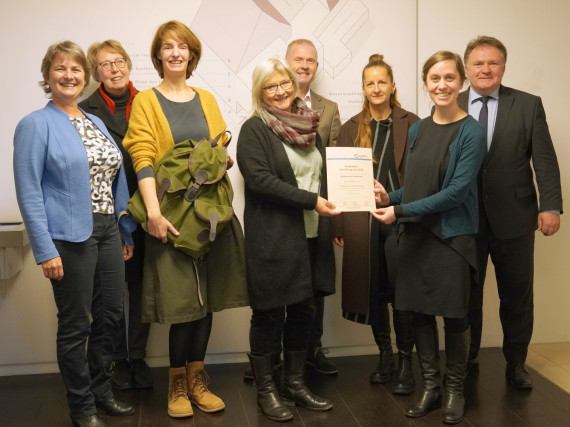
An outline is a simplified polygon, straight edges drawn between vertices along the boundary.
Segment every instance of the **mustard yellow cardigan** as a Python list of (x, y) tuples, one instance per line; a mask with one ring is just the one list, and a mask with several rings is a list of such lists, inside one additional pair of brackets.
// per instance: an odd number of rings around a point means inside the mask
[[(132, 159), (135, 173), (147, 166), (153, 167), (174, 144), (173, 136), (166, 117), (160, 105), (158, 98), (151, 88), (138, 93), (134, 99), (130, 116), (128, 130), (123, 140), (123, 146), (129, 153)], [(192, 87), (198, 94), (209, 130), (210, 138), (214, 138), (226, 129), (226, 125), (214, 96), (208, 91)]]

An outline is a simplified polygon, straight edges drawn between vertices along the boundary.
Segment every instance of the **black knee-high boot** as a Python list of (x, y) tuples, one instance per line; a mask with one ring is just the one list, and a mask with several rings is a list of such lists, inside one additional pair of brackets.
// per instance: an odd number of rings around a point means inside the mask
[(418, 358), (422, 370), (423, 382), (423, 391), (419, 398), (405, 414), (409, 417), (420, 417), (426, 415), (433, 410), (440, 406), (441, 402), (440, 372), (439, 361), (439, 346), (437, 326), (434, 322), (433, 324), (414, 328), (415, 340)]
[(446, 367), (446, 373), (444, 383), (444, 389), (442, 402), (441, 417), (442, 421), (447, 424), (455, 424), (461, 422), (464, 418), (465, 401), (464, 394), (464, 381), (466, 376), (470, 342), (470, 331), (468, 329), (460, 333), (451, 333), (446, 331), (445, 335)]
[(398, 310), (393, 310), (393, 322), (396, 339), (396, 343), (398, 350), (398, 359), (399, 361), (394, 382), (393, 393), (397, 395), (408, 395), (413, 393), (415, 389), (415, 383), (412, 368), (412, 355), (414, 344), (413, 317), (413, 312)]
[(379, 323), (371, 325), (375, 341), (379, 349), (379, 361), (377, 366), (370, 376), (370, 383), (383, 384), (389, 382), (395, 370), (391, 340), (391, 333), (388, 308), (387, 304), (381, 304), (379, 308), (380, 312), (379, 319)]
[(304, 375), (306, 352), (305, 350), (299, 351), (293, 351), (284, 349), (284, 364), (283, 399), (286, 404), (294, 406), (298, 405), (310, 410), (319, 411), (326, 411), (332, 409), (333, 403), (329, 400), (316, 395), (311, 392), (306, 385)]
[(268, 418), (275, 421), (288, 421), (292, 419), (293, 415), (284, 403), (278, 393), (273, 377), (274, 372), (272, 365), (273, 358), (271, 354), (263, 356), (255, 356), (249, 353), (248, 354), (257, 389), (257, 403), (262, 413)]

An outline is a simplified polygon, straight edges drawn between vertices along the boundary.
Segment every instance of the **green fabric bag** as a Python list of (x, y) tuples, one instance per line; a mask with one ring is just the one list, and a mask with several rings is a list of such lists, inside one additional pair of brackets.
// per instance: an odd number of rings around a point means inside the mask
[[(159, 200), (161, 213), (179, 232), (178, 237), (168, 232), (168, 240), (177, 248), (195, 258), (199, 258), (207, 253), (210, 245), (230, 221), (234, 213), (232, 206), (233, 190), (227, 172), (227, 159), (226, 148), (231, 139), (231, 132), (225, 131), (212, 140), (204, 138), (199, 141), (187, 140), (174, 145), (153, 168), (157, 186), (157, 195)], [(138, 189), (128, 203), (130, 215), (148, 232), (145, 204)], [(217, 141), (225, 134), (230, 134), (224, 145), (218, 145)]]

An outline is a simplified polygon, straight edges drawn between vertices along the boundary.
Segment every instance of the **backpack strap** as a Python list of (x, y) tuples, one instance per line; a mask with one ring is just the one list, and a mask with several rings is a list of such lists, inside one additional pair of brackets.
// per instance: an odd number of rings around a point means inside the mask
[(195, 182), (188, 188), (184, 195), (185, 200), (189, 202), (194, 202), (197, 196), (200, 187), (208, 178), (207, 172), (203, 170), (199, 170), (196, 174), (195, 178)]
[(228, 135), (228, 137), (227, 141), (222, 144), (222, 146), (227, 147), (231, 141), (232, 137), (232, 135), (230, 131), (226, 129), (212, 139), (209, 140), (212, 147), (216, 147), (217, 143), (222, 136), (226, 134)]

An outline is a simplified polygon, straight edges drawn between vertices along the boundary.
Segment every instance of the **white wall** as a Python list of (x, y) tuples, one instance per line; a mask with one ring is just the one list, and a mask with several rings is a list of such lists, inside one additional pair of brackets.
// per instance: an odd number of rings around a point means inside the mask
[[(13, 131), (19, 119), (47, 102), (38, 86), (40, 62), (48, 45), (63, 39), (75, 40), (85, 49), (94, 41), (112, 38), (120, 40), (131, 54), (134, 65), (132, 77), (139, 89), (153, 86), (158, 80), (148, 58), (150, 41), (158, 24), (173, 18), (187, 22), (205, 42), (203, 58), (190, 83), (216, 93), (225, 118), (236, 139), (250, 104), (249, 86), (252, 67), (262, 58), (283, 53), (289, 39), (304, 37), (317, 40), (321, 70), (316, 83), (320, 92), (339, 102), (343, 121), (360, 110), (360, 72), (370, 53), (381, 52), (393, 64), (402, 105), (424, 117), (431, 108), (416, 71), (433, 52), (447, 48), (462, 54), (467, 41), (480, 34), (494, 35), (504, 42), (510, 52), (504, 83), (542, 96), (562, 171), (564, 198), (568, 200), (570, 148), (563, 142), (567, 111), (565, 102), (570, 96), (566, 78), (570, 63), (564, 42), (570, 39), (570, 33), (566, 21), (570, 13), (570, 2), (563, 0), (532, 1), (528, 0), (478, 1), (414, 0), (340, 0), (331, 11), (326, 0), (271, 1), (291, 25), (273, 25), (271, 39), (261, 47), (250, 41), (243, 47), (242, 65), (238, 67), (222, 54), (215, 42), (221, 37), (237, 44), (249, 26), (235, 26), (236, 12), (210, 22), (216, 37), (202, 33), (197, 17), (208, 13), (206, 5), (214, 3), (222, 11), (234, 5), (251, 12), (252, 0), (170, 1), (166, 2), (126, 0), (122, 2), (100, 1), (96, 10), (91, 9), (87, 20), (83, 11), (71, 16), (68, 3), (56, 0), (47, 7), (41, 0), (25, 0), (1, 5), (0, 26), (8, 36), (2, 40), (5, 61), (0, 71), (3, 98), (0, 117), (0, 183), (0, 222), (19, 219), (13, 186), (11, 158)], [(24, 251), (24, 269), (17, 277), (1, 283), (3, 297), (0, 301), (0, 375), (57, 371), (55, 352), (56, 311), (50, 284), (43, 277), (28, 247)], [(565, 285), (569, 272), (567, 243), (570, 231), (563, 216), (562, 231), (549, 239), (537, 235), (535, 300), (536, 316), (533, 342), (570, 341), (569, 290)], [(215, 314), (208, 361), (244, 361), (248, 346), (249, 308), (241, 308)], [(340, 318), (340, 293), (327, 299), (323, 343), (336, 355), (372, 353), (376, 351), (369, 328)], [(487, 285), (483, 346), (498, 346), (501, 342), (496, 287), (490, 270)], [(148, 350), (150, 365), (167, 364), (167, 326), (153, 324)], [(236, 211), (243, 210), (242, 179), (235, 167), (231, 172), (236, 192)], [(253, 34), (251, 40), (263, 40), (259, 35)]]

